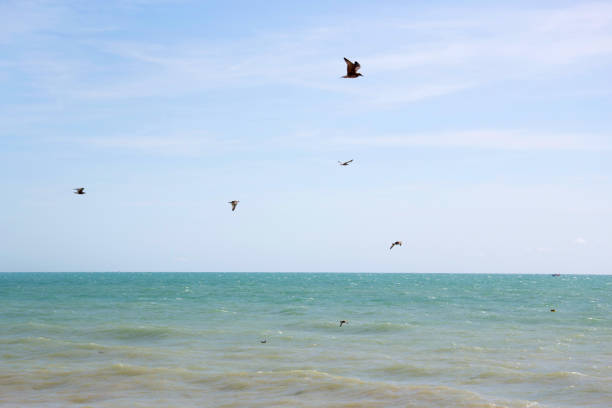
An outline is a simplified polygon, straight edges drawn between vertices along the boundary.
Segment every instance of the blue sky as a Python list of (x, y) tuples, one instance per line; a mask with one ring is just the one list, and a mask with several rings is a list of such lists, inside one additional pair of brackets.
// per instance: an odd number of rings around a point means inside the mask
[[(113, 0), (109, 1), (0, 1), (0, 182), (0, 271), (254, 271), (556, 273), (612, 273), (612, 76), (612, 2), (543, 1), (489, 2), (316, 1), (300, 2)], [(345, 80), (344, 56), (360, 61), (364, 78)], [(73, 195), (71, 189), (86, 186), (86, 196)], [(404, 240), (402, 248), (387, 249), (394, 240)], [(226, 202), (241, 200), (234, 214)], [(345, 169), (336, 161), (354, 159)]]

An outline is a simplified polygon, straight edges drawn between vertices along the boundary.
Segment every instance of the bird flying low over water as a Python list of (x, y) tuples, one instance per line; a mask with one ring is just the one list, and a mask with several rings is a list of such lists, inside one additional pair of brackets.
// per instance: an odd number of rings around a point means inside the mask
[(353, 163), (353, 159), (350, 160), (345, 162), (338, 161), (339, 165), (344, 166), (348, 166), (352, 161)]
[(339, 327), (342, 327), (343, 324), (348, 324), (348, 321), (344, 320), (341, 320), (340, 323)]
[(84, 190), (86, 189), (83, 187), (78, 188), (72, 189), (74, 190), (74, 194), (76, 194), (81, 195), (86, 194)]
[(397, 245), (402, 246), (402, 241), (395, 241), (397, 242), (393, 242), (390, 248), (390, 250), (395, 246)]
[(364, 76), (360, 73), (356, 73), (360, 69), (360, 65), (356, 60), (354, 63), (349, 60), (345, 57), (344, 59), (347, 65), (347, 73), (344, 77), (343, 75), (342, 78), (356, 78), (360, 76)]
[(232, 211), (236, 211), (235, 210), (239, 202), (238, 200), (234, 200), (229, 202), (232, 206)]

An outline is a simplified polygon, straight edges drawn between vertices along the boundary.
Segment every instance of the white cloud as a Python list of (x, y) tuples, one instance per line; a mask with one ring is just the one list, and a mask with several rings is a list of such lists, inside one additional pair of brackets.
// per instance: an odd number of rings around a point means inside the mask
[(587, 243), (587, 242), (584, 238), (580, 237), (579, 237), (574, 240), (574, 242), (575, 244), (580, 245), (586, 245)]
[[(452, 93), (491, 82), (526, 78), (549, 73), (566, 75), (569, 66), (592, 65), (594, 58), (603, 63), (612, 57), (612, 4), (591, 3), (556, 9), (509, 10), (483, 9), (477, 21), (469, 8), (455, 8), (452, 20), (444, 17), (422, 21), (422, 17), (411, 15), (405, 22), (393, 24), (399, 17), (389, 16), (285, 32), (269, 32), (231, 40), (206, 40), (127, 41), (88, 39), (87, 44), (92, 52), (115, 57), (107, 60), (107, 78), (91, 80), (91, 68), (96, 65), (85, 57), (83, 61), (68, 61), (74, 67), (62, 81), (57, 80), (57, 72), (49, 71), (48, 66), (65, 66), (67, 61), (47, 61), (37, 74), (50, 92), (75, 98), (112, 99), (154, 96), (183, 95), (214, 88), (262, 85), (290, 85), (350, 94), (375, 108), (403, 104)], [(344, 71), (343, 55), (357, 59), (362, 63), (364, 76), (358, 85), (349, 87), (337, 79)], [(346, 38), (359, 38), (358, 46), (347, 44)], [(39, 58), (34, 55), (35, 61), (24, 61), (31, 67)]]
[(407, 134), (392, 134), (373, 136), (363, 133), (348, 133), (319, 130), (301, 130), (289, 134), (269, 136), (259, 135), (255, 138), (232, 138), (216, 136), (192, 129), (185, 128), (171, 131), (156, 131), (136, 133), (132, 135), (93, 136), (77, 138), (52, 138), (54, 142), (78, 143), (104, 149), (138, 151), (146, 153), (187, 155), (191, 156), (212, 153), (235, 151), (262, 151), (325, 150), (343, 150), (356, 147), (399, 148), (414, 148), (455, 149), (460, 148), (475, 149), (532, 151), (537, 150), (597, 151), (612, 150), (612, 137), (589, 134), (556, 134), (525, 130), (479, 130), (453, 131)]
[(10, 43), (15, 37), (32, 34), (46, 29), (50, 29), (59, 26), (66, 13), (65, 7), (60, 5), (52, 5), (44, 1), (18, 1), (9, 1), (0, 3), (0, 43)]
[(333, 139), (334, 143), (342, 145), (357, 145), (387, 147), (424, 147), (447, 148), (475, 148), (517, 150), (612, 150), (612, 135), (608, 136), (589, 134), (556, 134), (545, 132), (513, 130), (487, 130), (451, 131), (446, 132), (403, 134), (394, 134), (379, 136), (338, 136)]
[(138, 151), (148, 153), (168, 154), (191, 155), (200, 155), (207, 152), (217, 152), (228, 149), (234, 150), (241, 148), (238, 143), (231, 140), (222, 140), (204, 135), (192, 134), (169, 134), (122, 136), (92, 137), (76, 139), (70, 139), (69, 141), (106, 149), (117, 150), (127, 150)]

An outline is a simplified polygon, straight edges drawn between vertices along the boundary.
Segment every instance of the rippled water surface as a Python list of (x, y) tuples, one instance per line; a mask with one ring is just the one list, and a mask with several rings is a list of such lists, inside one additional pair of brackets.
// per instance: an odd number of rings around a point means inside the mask
[[(612, 406), (612, 276), (353, 274), (314, 274), (52, 273), (0, 274), (0, 407), (322, 407), (608, 407)], [(350, 324), (338, 327), (343, 318)]]

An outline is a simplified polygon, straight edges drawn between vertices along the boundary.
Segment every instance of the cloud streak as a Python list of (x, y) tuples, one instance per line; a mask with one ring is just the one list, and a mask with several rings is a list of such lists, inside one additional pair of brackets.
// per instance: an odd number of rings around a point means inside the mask
[(562, 134), (523, 130), (467, 130), (406, 134), (391, 134), (374, 136), (315, 131), (300, 131), (282, 136), (262, 137), (251, 139), (235, 139), (210, 136), (204, 133), (185, 129), (184, 131), (152, 132), (146, 134), (102, 136), (81, 138), (58, 139), (55, 141), (73, 143), (108, 150), (141, 152), (145, 153), (196, 156), (222, 152), (253, 151), (279, 151), (286, 152), (312, 150), (332, 151), (359, 148), (377, 148), (384, 149), (407, 148), (503, 150), (510, 151), (590, 151), (595, 152), (612, 151), (612, 137), (594, 134)]
[(580, 237), (579, 237), (575, 239), (574, 242), (576, 245), (580, 245), (583, 246), (587, 244), (587, 242), (584, 238)]
[[(563, 75), (562, 67), (594, 64), (593, 58), (605, 58), (609, 63), (612, 56), (612, 4), (592, 3), (556, 9), (516, 11), (487, 10), (475, 21), (470, 13), (459, 9), (451, 21), (443, 18), (422, 22), (416, 15), (403, 24), (386, 24), (384, 19), (363, 20), (336, 26), (322, 26), (287, 32), (270, 32), (224, 41), (179, 40), (155, 41), (126, 41), (94, 38), (85, 41), (95, 57), (112, 55), (107, 59), (106, 77), (92, 82), (89, 78), (94, 62), (86, 57), (81, 61), (66, 60), (60, 56), (50, 57), (61, 61), (47, 61), (42, 67), (71, 65), (70, 75), (60, 81), (46, 76), (48, 68), (35, 74), (45, 82), (49, 92), (77, 99), (119, 99), (145, 97), (188, 95), (210, 89), (229, 87), (248, 87), (264, 85), (284, 85), (350, 94), (368, 102), (374, 108), (415, 102), (424, 99), (441, 96), (488, 83), (551, 73)], [(357, 90), (348, 88), (337, 79), (344, 69), (341, 58), (347, 51), (360, 55), (351, 55), (362, 63), (365, 77)], [(359, 50), (347, 49), (344, 38), (361, 38)]]
[(216, 153), (222, 151), (240, 150), (244, 147), (236, 141), (228, 140), (223, 140), (205, 135), (199, 134), (186, 134), (172, 133), (153, 135), (117, 136), (93, 137), (64, 140), (70, 143), (77, 143), (83, 145), (109, 150), (128, 151), (168, 155), (198, 156), (208, 153)]
[(591, 151), (612, 150), (612, 136), (606, 135), (580, 134), (558, 134), (521, 130), (470, 130), (466, 131), (454, 131), (410, 134), (395, 134), (379, 136), (338, 136), (333, 139), (335, 144), (379, 147), (383, 148), (406, 147), (456, 148), (491, 149), (514, 150), (578, 150)]

